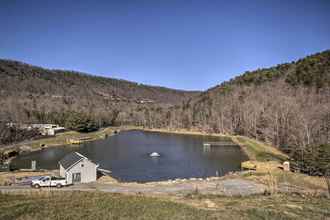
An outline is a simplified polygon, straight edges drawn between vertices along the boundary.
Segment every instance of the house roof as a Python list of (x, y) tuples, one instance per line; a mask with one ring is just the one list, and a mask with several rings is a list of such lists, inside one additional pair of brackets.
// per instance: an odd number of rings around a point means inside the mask
[(77, 152), (73, 152), (67, 155), (62, 159), (58, 163), (62, 165), (65, 170), (66, 168), (66, 170), (70, 168), (77, 163), (83, 159), (87, 159), (86, 157)]

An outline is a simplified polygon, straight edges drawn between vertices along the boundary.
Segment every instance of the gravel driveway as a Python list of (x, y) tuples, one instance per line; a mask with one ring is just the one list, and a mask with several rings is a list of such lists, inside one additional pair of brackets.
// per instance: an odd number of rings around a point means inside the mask
[[(53, 188), (45, 188), (39, 189), (48, 191), (50, 190), (54, 191), (58, 190), (63, 191), (97, 191), (130, 194), (136, 194), (140, 193), (144, 194), (157, 195), (184, 194), (197, 192), (203, 194), (211, 194), (218, 195), (235, 196), (239, 195), (244, 196), (256, 194), (262, 194), (267, 189), (264, 185), (256, 183), (252, 181), (236, 178), (235, 179), (205, 180), (190, 180), (183, 182), (170, 182), (148, 183), (144, 184), (134, 183), (97, 183), (79, 184), (59, 189)], [(10, 192), (18, 193), (26, 191), (35, 190), (37, 189), (32, 189), (28, 186), (0, 186), (0, 192), (6, 193)]]

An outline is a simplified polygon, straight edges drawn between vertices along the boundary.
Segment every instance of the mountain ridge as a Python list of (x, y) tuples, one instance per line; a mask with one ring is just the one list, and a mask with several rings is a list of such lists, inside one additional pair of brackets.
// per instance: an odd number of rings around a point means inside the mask
[(82, 75), (88, 77), (92, 77), (101, 78), (105, 80), (115, 80), (134, 84), (151, 87), (163, 89), (167, 89), (176, 91), (187, 92), (194, 92), (199, 93), (197, 92), (202, 92), (202, 90), (190, 90), (173, 88), (165, 86), (155, 85), (151, 84), (141, 83), (130, 80), (108, 76), (99, 75), (90, 73), (83, 71), (79, 71), (66, 69), (48, 68), (36, 65), (31, 64), (26, 62), (12, 59), (0, 58), (0, 62), (5, 62), (12, 63), (17, 65), (26, 66), (33, 68), (37, 68), (42, 69), (46, 71), (61, 72), (68, 72), (74, 74)]

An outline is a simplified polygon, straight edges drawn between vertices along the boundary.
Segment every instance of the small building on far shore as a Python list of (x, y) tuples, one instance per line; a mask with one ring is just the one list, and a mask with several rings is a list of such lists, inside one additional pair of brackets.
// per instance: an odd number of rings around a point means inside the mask
[(36, 128), (38, 128), (40, 131), (42, 135), (47, 136), (53, 136), (57, 133), (59, 133), (65, 131), (65, 128), (55, 124), (35, 124), (31, 125), (31, 127)]
[(66, 128), (60, 126), (56, 124), (30, 124), (18, 123), (10, 122), (6, 124), (9, 127), (18, 127), (16, 128), (27, 130), (38, 129), (41, 135), (46, 136), (53, 136), (57, 134), (58, 133), (66, 131)]
[(93, 162), (86, 157), (81, 154), (77, 152), (72, 152), (59, 161), (60, 171), (60, 176), (66, 178), (67, 183), (71, 184), (76, 183), (86, 183), (96, 181), (97, 177), (97, 171), (98, 165)]

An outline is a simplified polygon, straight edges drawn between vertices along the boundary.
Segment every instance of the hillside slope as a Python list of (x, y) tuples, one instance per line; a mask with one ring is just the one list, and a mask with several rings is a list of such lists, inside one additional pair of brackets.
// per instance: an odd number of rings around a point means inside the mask
[(330, 157), (330, 50), (298, 60), (295, 62), (279, 65), (275, 67), (248, 72), (229, 81), (210, 89), (186, 104), (186, 107), (182, 114), (186, 116), (185, 122), (182, 124), (208, 131), (246, 136), (270, 143), (288, 152), (298, 161), (300, 168), (307, 172), (319, 175), (329, 169)]
[[(197, 97), (189, 104), (191, 107), (193, 124), (198, 125), (204, 128), (208, 125), (208, 129), (214, 130), (223, 133), (232, 133), (246, 135), (271, 141), (277, 145), (285, 145), (289, 139), (294, 139), (301, 140), (304, 145), (321, 140), (315, 140), (315, 136), (318, 131), (313, 132), (312, 130), (317, 127), (324, 130), (329, 136), (328, 126), (330, 126), (330, 90), (330, 50), (298, 60), (299, 61), (280, 65), (275, 67), (248, 72), (208, 90)], [(305, 131), (293, 137), (290, 133), (300, 127), (304, 127)], [(322, 137), (322, 142), (326, 142), (330, 141), (328, 136)]]
[(0, 119), (8, 121), (25, 121), (46, 122), (53, 118), (47, 113), (73, 111), (82, 112), (86, 114), (98, 115), (106, 122), (112, 121), (116, 115), (129, 109), (133, 109), (148, 106), (166, 106), (178, 104), (187, 99), (199, 93), (170, 89), (162, 87), (149, 86), (127, 81), (89, 75), (70, 71), (54, 70), (50, 70), (30, 65), (15, 61), (5, 60), (0, 60), (0, 92), (1, 98), (0, 102), (1, 109)]

